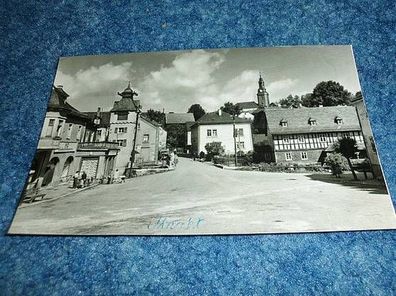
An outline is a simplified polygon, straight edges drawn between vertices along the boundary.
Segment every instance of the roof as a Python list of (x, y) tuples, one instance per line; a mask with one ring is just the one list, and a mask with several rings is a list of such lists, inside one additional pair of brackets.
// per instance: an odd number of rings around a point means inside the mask
[(248, 101), (250, 102), (242, 102), (236, 103), (237, 106), (243, 110), (244, 109), (249, 109), (258, 108), (259, 106), (256, 102), (252, 101)]
[[(101, 121), (99, 125), (99, 127), (109, 127), (110, 125), (110, 112), (105, 112), (101, 111), (100, 114)], [(92, 121), (94, 120), (97, 114), (97, 112), (84, 112)]]
[(57, 87), (53, 86), (51, 96), (48, 105), (48, 111), (55, 111), (59, 112), (63, 115), (65, 116), (76, 117), (83, 121), (90, 120), (88, 116), (82, 112), (81, 112), (68, 103), (66, 100), (69, 96), (63, 89), (62, 87)]
[[(350, 131), (357, 131), (361, 129), (359, 121), (355, 107), (351, 106), (332, 106), (330, 107), (295, 108), (293, 109), (277, 108), (266, 110), (265, 114), (267, 118), (269, 133), (274, 134), (311, 133), (318, 132)], [(335, 120), (336, 116), (342, 119), (342, 124), (337, 124)], [(310, 120), (316, 120), (316, 125), (309, 125), (308, 121)], [(286, 121), (288, 126), (282, 126), (280, 121)]]
[(161, 124), (156, 121), (150, 119), (145, 115), (144, 114), (140, 114), (140, 118), (149, 123), (157, 127), (161, 127)]
[(136, 109), (135, 105), (139, 107), (140, 107), (140, 100), (133, 100), (130, 98), (123, 97), (120, 101), (115, 101), (113, 107), (110, 111), (112, 112), (131, 111), (136, 111)]
[[(218, 112), (213, 112), (207, 113), (200, 118), (200, 119), (196, 121), (195, 125), (201, 125), (222, 124), (232, 124), (234, 121), (233, 117), (230, 114), (223, 111), (220, 116)], [(246, 123), (250, 124), (251, 120), (243, 118), (237, 117), (235, 117), (235, 123)]]
[(183, 124), (187, 122), (195, 122), (193, 113), (168, 113), (164, 116), (166, 116), (166, 124)]

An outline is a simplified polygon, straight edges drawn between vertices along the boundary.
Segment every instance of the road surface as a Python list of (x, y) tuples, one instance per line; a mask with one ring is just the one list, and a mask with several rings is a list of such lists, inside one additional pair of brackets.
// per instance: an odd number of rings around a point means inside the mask
[(109, 234), (114, 235), (130, 234), (135, 235), (224, 234), (283, 233), (294, 232), (333, 231), (396, 228), (395, 214), (390, 199), (385, 190), (377, 188), (364, 188), (332, 182), (335, 177), (292, 173), (271, 173), (248, 171), (223, 170), (205, 163), (195, 162), (189, 159), (179, 158), (179, 163), (175, 171), (131, 179), (122, 184), (101, 185), (69, 196), (18, 209), (9, 232), (17, 234), (30, 234), (99, 235)]

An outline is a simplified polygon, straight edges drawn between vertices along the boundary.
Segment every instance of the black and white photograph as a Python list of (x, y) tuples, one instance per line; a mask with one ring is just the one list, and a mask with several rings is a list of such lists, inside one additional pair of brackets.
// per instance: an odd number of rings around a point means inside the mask
[(395, 213), (382, 170), (360, 84), (351, 45), (334, 46), (294, 46), (286, 47), (195, 50), (66, 57), (60, 57), (54, 83), (48, 96), (48, 105), (41, 132), (37, 131), (38, 144), (20, 201), (8, 233), (23, 235), (209, 235), (323, 232), (396, 229)]

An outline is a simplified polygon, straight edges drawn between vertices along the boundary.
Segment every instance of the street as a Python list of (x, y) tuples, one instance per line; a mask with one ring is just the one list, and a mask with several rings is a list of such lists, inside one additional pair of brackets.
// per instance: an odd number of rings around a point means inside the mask
[(65, 197), (18, 209), (9, 233), (18, 234), (113, 235), (166, 235), (189, 234), (237, 234), (336, 231), (396, 228), (395, 214), (389, 197), (384, 190), (376, 187), (360, 187), (334, 182), (335, 177), (328, 175), (316, 176), (308, 174), (223, 170), (205, 163), (195, 162), (189, 159), (179, 158), (178, 167), (173, 171), (130, 179), (121, 184), (102, 185)]

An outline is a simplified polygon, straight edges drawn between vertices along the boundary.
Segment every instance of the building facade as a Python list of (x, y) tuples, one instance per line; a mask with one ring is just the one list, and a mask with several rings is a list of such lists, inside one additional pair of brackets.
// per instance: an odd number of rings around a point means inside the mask
[(359, 149), (364, 151), (365, 147), (363, 137), (355, 108), (351, 106), (334, 106), (330, 107), (296, 108), (293, 109), (275, 108), (269, 108), (265, 110), (267, 135), (271, 139), (274, 155), (275, 162), (314, 163), (319, 162), (322, 154), (330, 149), (335, 142), (340, 138), (347, 137), (355, 139)]
[(63, 87), (59, 86), (53, 88), (35, 156), (32, 165), (29, 181), (33, 182), (39, 178), (42, 178), (42, 186), (55, 185), (60, 183), (69, 181), (74, 174), (78, 171), (85, 171), (88, 178), (96, 179), (104, 177), (107, 171), (111, 170), (118, 152), (117, 146), (113, 143), (101, 141), (95, 139), (96, 131), (99, 121), (94, 122), (90, 116), (79, 111), (73, 107), (66, 101), (69, 96), (63, 89)]
[(376, 178), (383, 179), (383, 176), (374, 140), (374, 138), (370, 124), (366, 106), (365, 105), (362, 95), (360, 93), (355, 100), (351, 102), (351, 105), (355, 107), (358, 115), (359, 120), (363, 135), (363, 137), (367, 151), (367, 155), (370, 161), (373, 170), (373, 174), (374, 174)]
[(132, 153), (134, 147), (134, 159), (133, 166), (149, 165), (158, 163), (158, 155), (161, 148), (166, 147), (166, 132), (161, 125), (142, 116), (140, 110), (141, 106), (140, 101), (133, 98), (138, 94), (130, 88), (130, 83), (123, 92), (118, 93), (122, 98), (118, 101), (114, 102), (114, 106), (110, 111), (110, 127), (108, 133), (109, 141), (117, 143), (119, 149), (120, 149), (115, 166), (123, 174), (126, 169), (131, 167)]
[(251, 120), (236, 117), (235, 121), (230, 114), (229, 114), (220, 110), (216, 112), (207, 113), (198, 120), (196, 122), (191, 128), (192, 152), (197, 155), (201, 152), (207, 153), (205, 146), (206, 144), (214, 142), (221, 142), (226, 154), (235, 154), (234, 139), (234, 125), (235, 123), (235, 128), (237, 152), (242, 152), (246, 153), (253, 150), (253, 143), (251, 129)]

